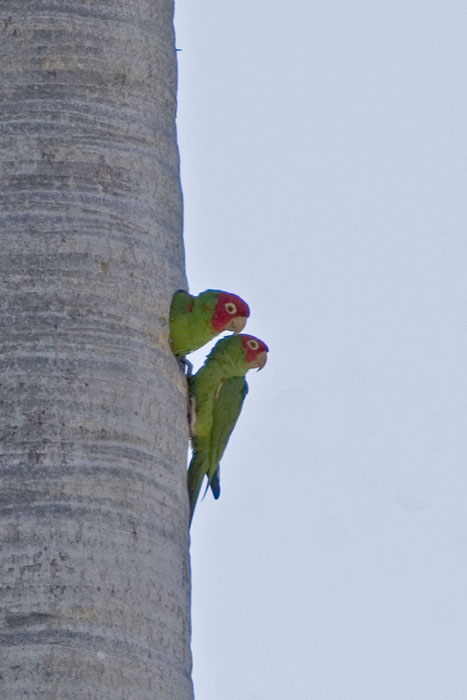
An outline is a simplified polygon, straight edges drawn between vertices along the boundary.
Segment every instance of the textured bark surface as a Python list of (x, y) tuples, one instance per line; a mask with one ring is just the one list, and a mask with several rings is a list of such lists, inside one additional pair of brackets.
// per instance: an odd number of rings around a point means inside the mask
[(182, 235), (182, 210), (175, 128), (176, 74), (172, 0), (0, 0), (0, 675), (0, 698), (188, 700), (192, 697), (189, 612), (188, 507), (186, 484), (186, 385), (168, 345), (167, 315), (173, 290), (185, 286)]

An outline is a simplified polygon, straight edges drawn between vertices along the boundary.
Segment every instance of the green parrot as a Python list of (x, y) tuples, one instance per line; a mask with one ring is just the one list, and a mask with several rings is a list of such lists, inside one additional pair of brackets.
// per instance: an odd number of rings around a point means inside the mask
[(208, 478), (207, 488), (211, 487), (215, 499), (220, 496), (219, 464), (230, 436), (239, 416), (248, 388), (245, 376), (249, 369), (255, 368), (262, 369), (266, 363), (268, 348), (262, 340), (246, 334), (226, 336), (217, 343), (198, 372), (189, 381), (190, 403), (190, 422), (193, 454), (188, 471), (188, 487), (190, 502), (190, 524), (204, 477)]
[(170, 342), (172, 350), (176, 356), (183, 356), (201, 347), (223, 331), (232, 331), (239, 334), (243, 329), (250, 312), (248, 306), (241, 298), (234, 294), (219, 290), (206, 290), (197, 296), (193, 296), (184, 291), (179, 290), (173, 295), (170, 311)]

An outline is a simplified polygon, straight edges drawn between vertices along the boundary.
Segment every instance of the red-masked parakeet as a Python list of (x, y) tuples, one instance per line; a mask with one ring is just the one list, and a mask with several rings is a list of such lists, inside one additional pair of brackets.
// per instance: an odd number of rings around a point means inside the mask
[(178, 356), (183, 356), (201, 347), (223, 331), (232, 331), (239, 334), (243, 329), (249, 314), (249, 307), (241, 298), (234, 294), (219, 290), (206, 290), (197, 296), (193, 296), (183, 291), (176, 291), (173, 297), (170, 310), (170, 341), (173, 353)]
[(248, 388), (245, 376), (249, 369), (264, 367), (267, 359), (268, 348), (264, 342), (250, 335), (240, 334), (223, 338), (217, 343), (207, 358), (204, 366), (189, 380), (192, 442), (193, 453), (188, 472), (188, 486), (190, 502), (190, 523), (204, 477), (208, 476), (208, 483), (216, 500), (220, 495), (219, 472), (219, 464), (230, 436), (239, 416)]

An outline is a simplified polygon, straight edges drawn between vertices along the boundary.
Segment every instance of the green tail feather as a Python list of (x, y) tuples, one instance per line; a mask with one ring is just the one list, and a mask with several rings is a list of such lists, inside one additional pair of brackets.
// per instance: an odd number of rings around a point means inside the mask
[(205, 475), (207, 471), (206, 466), (206, 457), (202, 452), (197, 451), (194, 452), (189, 466), (187, 479), (188, 481), (188, 488), (190, 504), (190, 516), (189, 523), (191, 524), (194, 511)]

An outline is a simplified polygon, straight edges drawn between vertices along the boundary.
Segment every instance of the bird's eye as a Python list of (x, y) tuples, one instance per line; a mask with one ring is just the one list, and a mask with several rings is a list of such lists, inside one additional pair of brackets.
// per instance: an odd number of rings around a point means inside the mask
[(237, 308), (235, 304), (230, 302), (229, 302), (225, 304), (225, 308), (228, 314), (233, 315), (237, 312)]
[(255, 340), (249, 340), (248, 343), (247, 342), (249, 348), (255, 351), (259, 349), (259, 343)]

